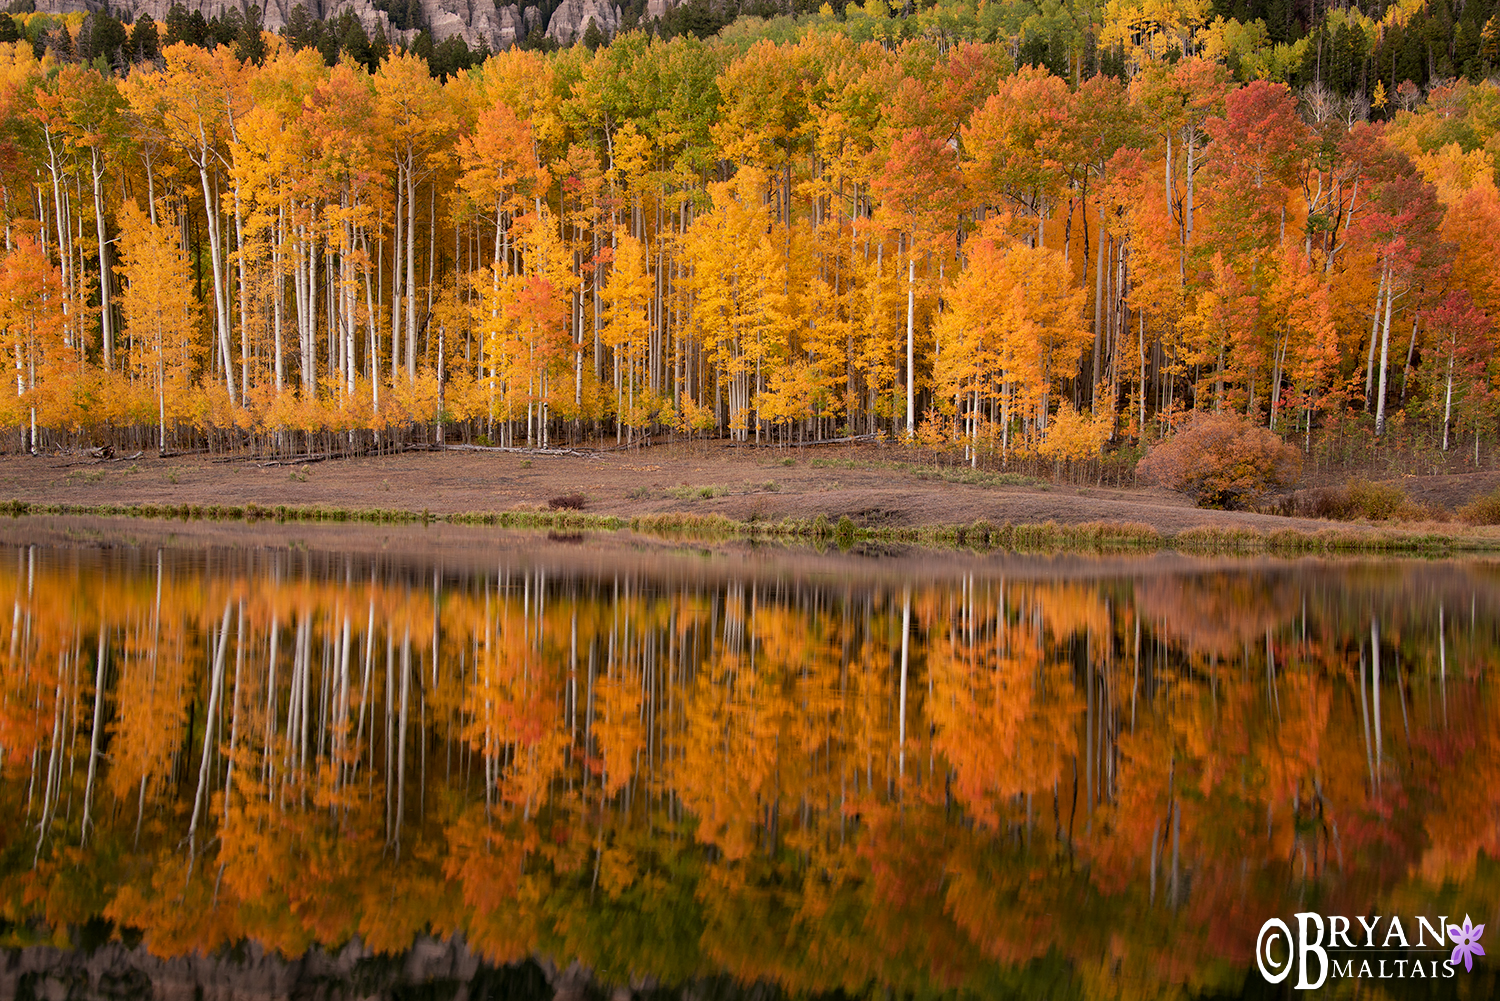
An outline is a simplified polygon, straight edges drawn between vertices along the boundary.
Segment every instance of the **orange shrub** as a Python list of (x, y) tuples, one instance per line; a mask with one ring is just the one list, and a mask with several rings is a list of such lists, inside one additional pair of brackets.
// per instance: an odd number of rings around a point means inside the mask
[(1156, 483), (1191, 495), (1200, 507), (1231, 509), (1247, 506), (1271, 488), (1292, 485), (1300, 475), (1302, 458), (1298, 449), (1285, 443), (1274, 433), (1233, 414), (1196, 413), (1188, 427), (1152, 449), (1139, 463), (1136, 474), (1146, 483)]

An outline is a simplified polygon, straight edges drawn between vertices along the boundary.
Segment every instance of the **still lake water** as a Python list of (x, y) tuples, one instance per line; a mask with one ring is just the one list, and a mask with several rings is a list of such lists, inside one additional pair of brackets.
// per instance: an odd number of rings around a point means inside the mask
[[(1295, 975), (1274, 988), (1256, 971), (1256, 936), (1267, 919), (1297, 914), (1385, 916), (1365, 958), (1432, 968), (1435, 979), (1330, 979), (1324, 992), (1343, 997), (1489, 997), (1498, 987), (1490, 958), (1451, 977), (1417, 944), (1417, 917), (1500, 921), (1500, 689), (1500, 565), (1494, 562), (1130, 559), (915, 552), (843, 553), (596, 537), (559, 539), (447, 527), (388, 530), (24, 519), (0, 525), (0, 877), (0, 993), (36, 997), (769, 997), (810, 995), (1134, 998), (1291, 996)], [(1408, 948), (1389, 941), (1388, 916), (1400, 916)]]

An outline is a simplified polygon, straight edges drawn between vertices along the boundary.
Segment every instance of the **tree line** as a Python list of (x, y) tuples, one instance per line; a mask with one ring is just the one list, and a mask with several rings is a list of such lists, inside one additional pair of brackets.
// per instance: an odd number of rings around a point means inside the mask
[[(1022, 34), (972, 42), (983, 17), (939, 6), (896, 17), (877, 1), (802, 18), (738, 23), (708, 41), (631, 32), (595, 49), (509, 50), (440, 80), (415, 52), (330, 62), (319, 47), (261, 33), (258, 53), (178, 42), (121, 73), (15, 43), (0, 48), (0, 203), (5, 229), (0, 328), (15, 390), (0, 398), (0, 421), (20, 448), (102, 439), (158, 447), (291, 447), (312, 437), (356, 449), (424, 438), (528, 446), (671, 432), (769, 443), (879, 434), (957, 449), (970, 461), (1036, 456), (1073, 460), (1168, 433), (1194, 410), (1232, 411), (1311, 447), (1316, 428), (1417, 426), (1444, 450), (1495, 433), (1492, 317), (1498, 302), (1497, 87), (1460, 78), (1373, 88), (1272, 82), (1204, 5), (1117, 9), (1059, 60), (1028, 61)], [(1381, 38), (1413, 15), (1398, 4), (1374, 23)]]

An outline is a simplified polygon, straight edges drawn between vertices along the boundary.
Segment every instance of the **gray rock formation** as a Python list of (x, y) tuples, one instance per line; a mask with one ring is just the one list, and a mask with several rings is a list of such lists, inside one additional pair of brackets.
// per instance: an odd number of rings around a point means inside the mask
[(261, 10), (264, 29), (273, 33), (278, 32), (284, 27), (293, 8), (301, 3), (315, 19), (335, 19), (346, 9), (352, 10), (367, 34), (373, 37), (378, 27), (383, 30), (389, 39), (397, 39), (403, 33), (392, 31), (387, 14), (375, 9), (371, 0), (266, 0), (262, 3), (252, 3), (247, 0), (115, 0), (106, 4), (103, 0), (38, 0), (36, 10), (49, 13), (108, 10), (116, 16), (127, 13), (134, 19), (148, 13), (161, 27), (175, 1), (191, 12), (198, 9), (207, 20), (233, 9), (245, 15), (252, 9)]
[[(523, 11), (516, 3), (497, 7), (493, 0), (421, 0), (422, 19), (430, 28), (434, 42), (440, 43), (458, 34), (472, 50), (484, 46), (493, 52), (504, 50), (526, 38), (539, 21), (541, 11), (533, 6)], [(280, 33), (295, 6), (301, 3), (315, 19), (330, 20), (338, 17), (347, 9), (352, 11), (369, 37), (373, 38), (379, 30), (394, 44), (411, 41), (416, 32), (394, 30), (386, 13), (375, 8), (371, 0), (265, 0), (259, 4), (246, 0), (177, 0), (189, 11), (199, 10), (207, 20), (234, 9), (245, 15), (253, 8), (262, 11), (264, 30)], [(563, 12), (579, 0), (570, 0), (554, 16), (547, 33), (562, 46), (584, 37), (588, 17), (593, 17), (607, 35), (612, 36), (619, 25), (620, 9), (598, 0), (583, 0), (575, 29)], [(161, 26), (175, 0), (109, 0), (108, 10), (117, 17), (128, 13), (133, 20), (147, 13)], [(37, 10), (48, 13), (105, 10), (105, 0), (37, 0)]]
[(515, 4), (498, 7), (490, 0), (422, 0), (422, 16), (430, 28), (434, 41), (439, 43), (455, 35), (461, 35), (470, 49), (476, 49), (482, 44), (492, 51), (502, 51), (526, 37), (539, 12), (530, 8), (524, 13), (531, 15), (529, 21)]
[(563, 48), (585, 37), (591, 19), (606, 38), (611, 38), (618, 32), (621, 16), (620, 8), (609, 3), (605, 0), (565, 0), (553, 13), (546, 32), (547, 36)]

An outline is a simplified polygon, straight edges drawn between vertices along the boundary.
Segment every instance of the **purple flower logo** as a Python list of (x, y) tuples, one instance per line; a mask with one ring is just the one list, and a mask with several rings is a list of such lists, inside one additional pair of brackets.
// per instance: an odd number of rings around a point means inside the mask
[(1473, 925), (1467, 913), (1462, 927), (1455, 925), (1448, 926), (1448, 935), (1455, 944), (1449, 961), (1456, 967), (1461, 958), (1466, 971), (1472, 972), (1473, 956), (1485, 956), (1485, 951), (1478, 941), (1486, 927), (1482, 924)]

